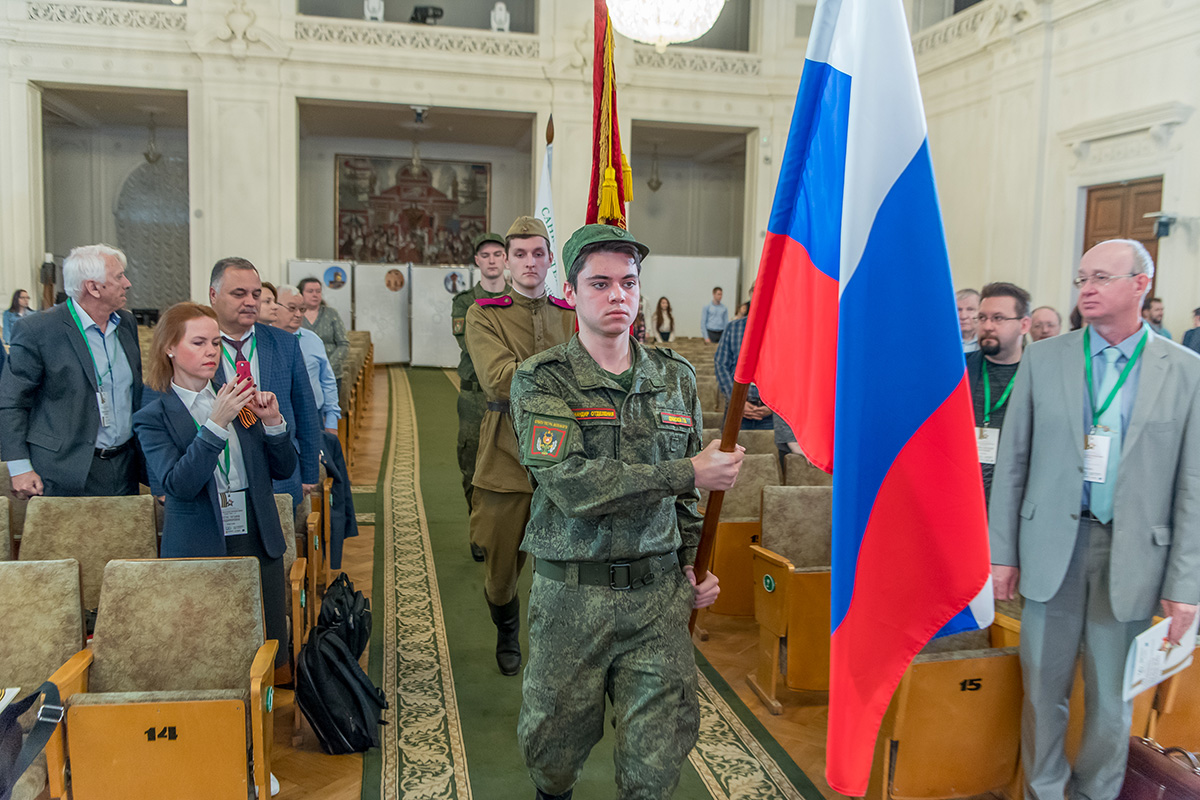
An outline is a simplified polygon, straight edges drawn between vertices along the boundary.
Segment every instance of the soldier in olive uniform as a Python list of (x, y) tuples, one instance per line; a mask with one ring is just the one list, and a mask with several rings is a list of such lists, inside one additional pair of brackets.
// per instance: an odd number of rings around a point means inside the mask
[[(459, 422), (457, 453), (468, 510), (472, 508), (473, 478), (478, 448), (480, 427), (486, 407), (486, 402), (466, 345), (465, 332), (465, 320), (468, 309), (477, 299), (498, 297), (509, 292), (503, 274), (507, 263), (504, 236), (489, 232), (478, 235), (474, 242), (474, 261), (481, 274), (480, 282), (471, 288), (454, 296), (452, 303), (452, 332), (461, 349), (460, 362), (457, 369), (460, 385), (457, 407)], [(484, 562), (483, 550), (472, 541), (471, 552), (475, 561)]]
[(578, 313), (579, 335), (524, 362), (512, 380), (511, 404), (522, 457), (535, 488), (523, 549), (536, 557), (530, 604), (530, 660), (525, 670), (518, 736), (539, 799), (569, 798), (587, 755), (603, 734), (606, 694), (611, 703), (616, 731), (615, 759), (618, 796), (624, 800), (670, 797), (679, 781), (681, 765), (698, 738), (697, 672), (687, 625), (691, 610), (712, 604), (720, 590), (711, 573), (698, 587), (692, 566), (702, 529), (697, 489), (725, 490), (733, 486), (745, 449), (720, 453), (718, 441), (700, 451), (702, 414), (692, 365), (667, 348), (644, 349), (628, 332), (638, 309), (640, 263), (649, 250), (623, 229), (590, 224), (575, 232), (562, 250), (568, 270), (564, 293)]
[(466, 314), (465, 339), (486, 400), (473, 481), (471, 541), (485, 551), (485, 595), (497, 632), (497, 664), (504, 675), (515, 675), (520, 671), (518, 576), (526, 557), (519, 549), (529, 515), (532, 487), (518, 454), (516, 437), (509, 412), (509, 390), (513, 374), (522, 361), (554, 345), (567, 341), (575, 329), (575, 313), (567, 303), (546, 294), (545, 279), (553, 260), (548, 232), (542, 220), (526, 216), (517, 219), (507, 233), (507, 256), (513, 290), (505, 296), (477, 300)]

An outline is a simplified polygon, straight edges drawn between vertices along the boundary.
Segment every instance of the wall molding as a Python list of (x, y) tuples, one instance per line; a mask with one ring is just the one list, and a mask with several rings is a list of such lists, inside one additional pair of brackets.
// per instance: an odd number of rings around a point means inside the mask
[(185, 31), (187, 22), (187, 9), (182, 7), (157, 6), (120, 2), (55, 2), (51, 0), (33, 0), (27, 3), (27, 19), (36, 22), (94, 25), (139, 30), (181, 32)]
[(432, 27), (383, 22), (335, 21), (308, 17), (296, 20), (295, 37), (296, 41), (361, 46), (372, 46), (430, 52), (523, 59), (537, 59), (541, 56), (538, 36), (530, 34), (500, 34), (459, 29), (437, 29)]
[(762, 70), (762, 58), (752, 55), (737, 55), (707, 50), (670, 48), (661, 54), (650, 46), (634, 45), (634, 65), (639, 68), (670, 70), (742, 77), (760, 75)]
[(1057, 137), (1072, 151), (1078, 162), (1104, 163), (1147, 157), (1168, 147), (1175, 129), (1186, 122), (1195, 110), (1193, 106), (1179, 102), (1167, 102), (1088, 121), (1059, 132)]

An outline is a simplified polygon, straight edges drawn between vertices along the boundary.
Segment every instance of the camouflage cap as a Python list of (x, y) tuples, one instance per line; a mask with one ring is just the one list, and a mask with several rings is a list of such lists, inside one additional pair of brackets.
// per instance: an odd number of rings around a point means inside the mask
[(478, 235), (473, 241), (473, 251), (477, 253), (479, 249), (483, 244), (491, 242), (496, 243), (503, 247), (506, 246), (506, 241), (504, 236), (494, 232), (486, 232)]
[(568, 240), (562, 250), (564, 268), (570, 269), (583, 248), (592, 244), (611, 241), (633, 245), (644, 258), (649, 255), (650, 249), (644, 244), (640, 242), (628, 231), (618, 227), (605, 224), (590, 224), (577, 229)]
[(506, 235), (506, 239), (510, 239), (514, 237), (523, 237), (542, 236), (548, 243), (550, 238), (548, 230), (544, 222), (536, 217), (528, 216), (521, 216), (516, 219), (510, 227)]

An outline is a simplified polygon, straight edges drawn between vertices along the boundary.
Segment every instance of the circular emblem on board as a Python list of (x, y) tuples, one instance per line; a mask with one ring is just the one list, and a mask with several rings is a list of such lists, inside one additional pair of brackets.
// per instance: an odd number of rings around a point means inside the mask
[(769, 573), (763, 576), (763, 586), (766, 592), (770, 593), (774, 591), (776, 587), (775, 579)]

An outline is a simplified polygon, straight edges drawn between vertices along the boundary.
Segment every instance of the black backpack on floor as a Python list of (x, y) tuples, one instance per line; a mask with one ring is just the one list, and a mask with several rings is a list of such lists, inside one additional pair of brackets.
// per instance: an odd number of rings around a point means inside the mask
[(380, 744), (378, 726), (385, 723), (381, 717), (388, 704), (383, 692), (374, 686), (347, 645), (337, 633), (319, 626), (312, 630), (298, 657), (295, 681), (295, 696), (296, 704), (316, 734), (323, 751), (332, 756), (365, 751)]
[(328, 586), (321, 602), (321, 607), (317, 623), (317, 627), (333, 631), (339, 635), (348, 647), (355, 659), (359, 658), (365, 649), (369, 639), (372, 621), (370, 602), (362, 593), (356, 590), (346, 573), (342, 572)]

